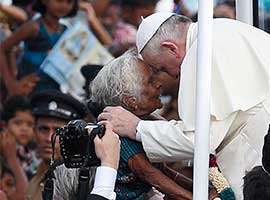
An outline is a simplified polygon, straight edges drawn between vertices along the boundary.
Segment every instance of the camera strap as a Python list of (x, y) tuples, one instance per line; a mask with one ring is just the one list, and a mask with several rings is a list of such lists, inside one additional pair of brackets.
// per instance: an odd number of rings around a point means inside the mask
[(44, 188), (42, 192), (42, 199), (45, 200), (52, 200), (53, 198), (54, 187), (54, 183), (53, 179), (55, 179), (54, 172), (55, 168), (61, 164), (63, 164), (63, 161), (55, 161), (54, 158), (55, 144), (56, 138), (59, 134), (59, 131), (56, 131), (51, 137), (52, 153), (51, 162), (48, 170), (45, 175), (44, 179), (45, 181)]
[(54, 171), (56, 168), (58, 166), (64, 163), (63, 162), (62, 160), (59, 160), (50, 165), (48, 170), (45, 175), (44, 179), (45, 181), (44, 188), (42, 192), (42, 199), (45, 200), (52, 200), (53, 198), (54, 187), (54, 183), (53, 179), (55, 179)]
[(77, 200), (86, 200), (89, 193), (90, 193), (89, 184), (90, 177), (89, 172), (89, 168), (83, 167), (81, 167), (79, 171), (79, 181), (77, 193)]
[[(80, 200), (86, 200), (89, 193), (90, 193), (89, 186), (90, 175), (89, 174), (89, 167), (87, 167), (87, 165), (89, 158), (89, 153), (88, 153), (85, 158), (84, 163), (80, 168), (79, 173), (79, 181), (77, 193), (77, 199)], [(90, 148), (90, 135), (89, 138), (87, 141), (86, 152), (89, 152)]]

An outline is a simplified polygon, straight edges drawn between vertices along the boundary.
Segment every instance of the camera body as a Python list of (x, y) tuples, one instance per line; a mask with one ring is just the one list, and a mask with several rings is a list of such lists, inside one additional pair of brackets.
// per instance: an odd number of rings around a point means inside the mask
[[(97, 134), (99, 138), (102, 138), (105, 133), (105, 126), (92, 123), (88, 123), (82, 120), (73, 120), (63, 127), (57, 130), (59, 137), (60, 148), (61, 154), (63, 158), (65, 166), (68, 168), (79, 168), (84, 165), (84, 167), (99, 166), (101, 161), (97, 158), (95, 151), (94, 140)], [(93, 128), (91, 133), (87, 133), (89, 128)]]

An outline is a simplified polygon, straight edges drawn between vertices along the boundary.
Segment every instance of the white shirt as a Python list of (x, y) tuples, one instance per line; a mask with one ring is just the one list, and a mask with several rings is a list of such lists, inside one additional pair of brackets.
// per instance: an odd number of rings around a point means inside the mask
[(98, 167), (96, 172), (94, 186), (93, 191), (92, 189), (91, 194), (96, 194), (104, 197), (110, 200), (114, 200), (116, 199), (116, 195), (114, 191), (115, 181), (116, 181), (117, 171), (113, 168), (105, 166), (101, 166), (99, 167)]

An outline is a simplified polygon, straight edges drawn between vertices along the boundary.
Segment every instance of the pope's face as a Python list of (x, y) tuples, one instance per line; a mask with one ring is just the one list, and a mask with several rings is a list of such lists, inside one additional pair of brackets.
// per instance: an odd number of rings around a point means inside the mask
[(175, 49), (177, 50), (172, 50), (171, 48), (163, 47), (162, 46), (159, 48), (162, 48), (161, 53), (155, 56), (150, 56), (150, 54), (144, 54), (144, 52), (142, 52), (142, 56), (145, 62), (152, 67), (153, 70), (157, 72), (165, 72), (171, 76), (175, 78), (178, 78), (180, 75), (180, 67), (182, 63), (182, 61), (186, 53), (179, 48)]

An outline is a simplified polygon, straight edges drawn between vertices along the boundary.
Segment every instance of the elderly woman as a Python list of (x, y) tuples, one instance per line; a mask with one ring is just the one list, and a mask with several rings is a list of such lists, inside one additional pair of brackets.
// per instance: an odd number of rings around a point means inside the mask
[[(124, 54), (103, 67), (96, 77), (92, 82), (90, 86), (90, 99), (95, 106), (92, 106), (91, 110), (98, 108), (102, 109), (108, 105), (117, 106), (122, 106), (135, 114), (141, 118), (147, 119), (152, 112), (158, 108), (163, 107), (159, 98), (161, 85), (155, 78), (151, 68), (142, 61), (134, 51), (129, 51)], [(117, 177), (115, 191), (119, 200), (136, 199), (145, 199), (147, 194), (153, 186), (171, 199), (192, 199), (192, 193), (180, 186), (173, 180), (164, 174), (160, 169), (160, 164), (152, 165), (147, 158), (142, 146), (141, 143), (125, 138), (120, 137), (121, 143), (120, 162)]]
[[(128, 52), (117, 58), (108, 64), (104, 66), (90, 85), (90, 102), (89, 107), (91, 111), (97, 117), (104, 107), (108, 105), (117, 106), (122, 106), (129, 110), (141, 118), (148, 119), (154, 117), (149, 115), (162, 105), (159, 98), (160, 88), (161, 86), (155, 77), (150, 67), (143, 62), (133, 50)], [(115, 190), (118, 200), (127, 199), (149, 199), (148, 193), (153, 193), (150, 188), (153, 186), (166, 195), (167, 199), (192, 199), (192, 184), (191, 180), (178, 173), (168, 168), (164, 167), (159, 164), (153, 166), (149, 161), (146, 156), (141, 143), (130, 140), (127, 138), (121, 138), (121, 151), (119, 167)], [(60, 197), (66, 200), (76, 198), (77, 187), (78, 183), (78, 169), (67, 169), (62, 165), (56, 169), (56, 176), (55, 195)], [(212, 193), (209, 199), (214, 199), (217, 195), (216, 191), (211, 189)], [(93, 167), (90, 171), (90, 177), (93, 177), (95, 169)], [(92, 186), (93, 178), (91, 178), (90, 189)], [(218, 179), (217, 183), (220, 183), (222, 179)], [(217, 177), (215, 173), (212, 177)], [(231, 200), (233, 198), (226, 198)]]

